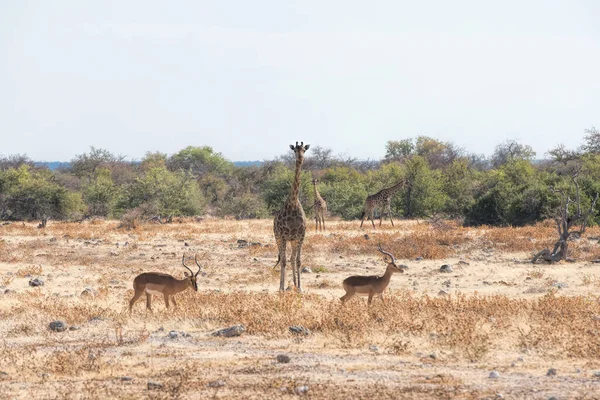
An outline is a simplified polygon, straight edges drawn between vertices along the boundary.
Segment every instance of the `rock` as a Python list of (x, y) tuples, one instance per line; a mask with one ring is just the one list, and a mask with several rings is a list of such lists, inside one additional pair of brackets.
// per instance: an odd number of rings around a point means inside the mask
[(184, 242), (184, 246), (187, 247), (189, 247), (190, 246), (188, 242)]
[(148, 381), (147, 386), (148, 390), (160, 390), (163, 388), (163, 384), (156, 382), (152, 381)]
[(57, 321), (59, 320), (55, 321), (54, 321), (49, 324), (49, 329), (55, 332), (62, 332), (68, 329), (63, 321)]
[(557, 374), (557, 370), (555, 368), (551, 368), (547, 371), (546, 376), (556, 376)]
[(438, 293), (438, 296), (448, 296), (449, 294), (448, 292), (444, 290), (440, 290)]
[(180, 334), (176, 331), (170, 331), (168, 335), (169, 338), (172, 339), (177, 339), (179, 335)]
[(370, 345), (369, 348), (370, 351), (375, 353), (379, 352), (379, 350), (378, 346), (374, 345)]
[(221, 329), (217, 331), (212, 333), (212, 336), (225, 337), (233, 337), (240, 336), (246, 330), (244, 326), (240, 324), (227, 328)]
[(309, 329), (302, 326), (290, 326), (289, 329), (290, 332), (297, 335), (302, 335), (306, 336), (310, 335), (310, 331)]
[(461, 260), (457, 262), (459, 263), (457, 264), (462, 265), (466, 265), (466, 266), (470, 265), (469, 263), (463, 260)]
[(448, 264), (445, 264), (440, 267), (440, 272), (445, 273), (449, 273), (453, 272), (453, 270), (452, 266)]
[(292, 360), (291, 359), (288, 355), (284, 354), (280, 354), (278, 355), (277, 355), (276, 359), (278, 363), (288, 363)]
[(434, 359), (438, 358), (436, 357), (438, 356), (434, 353), (431, 353), (429, 356), (429, 358)]
[(38, 278), (34, 278), (29, 281), (29, 286), (36, 287), (42, 286), (44, 285), (44, 281)]
[(419, 256), (415, 258), (415, 261), (419, 261), (423, 260), (423, 257), (421, 256)]
[(364, 239), (369, 240), (370, 240), (370, 238), (368, 234), (364, 234)]
[(72, 331), (80, 330), (80, 327), (75, 325), (71, 326), (70, 325), (69, 330)]
[(128, 376), (124, 376), (119, 379), (124, 382), (129, 382), (133, 380), (133, 378)]
[(307, 267), (303, 267), (302, 271), (300, 272), (305, 273), (312, 273), (312, 272), (311, 268)]
[(497, 379), (501, 376), (500, 375), (497, 371), (494, 370), (490, 372), (489, 377), (491, 379)]
[(225, 381), (221, 380), (216, 380), (208, 383), (208, 386), (212, 388), (219, 388), (225, 386)]
[(90, 288), (86, 288), (81, 292), (80, 296), (83, 297), (88, 297), (93, 298), (97, 296), (98, 294), (99, 293), (95, 290)]
[(237, 240), (238, 248), (244, 248), (248, 246), (248, 242), (247, 241), (242, 239), (239, 239)]
[(295, 394), (300, 396), (304, 395), (309, 391), (309, 387), (305, 385), (301, 386), (299, 386), (294, 388), (294, 392)]
[(568, 284), (563, 282), (556, 282), (558, 283), (554, 283), (552, 286), (557, 288), (559, 289), (563, 289), (568, 287)]
[(600, 371), (595, 372), (593, 373), (593, 377), (600, 378)]

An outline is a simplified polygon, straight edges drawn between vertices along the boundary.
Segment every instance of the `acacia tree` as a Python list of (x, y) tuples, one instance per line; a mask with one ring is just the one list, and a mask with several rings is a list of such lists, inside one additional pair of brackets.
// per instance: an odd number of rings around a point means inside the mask
[[(548, 262), (554, 262), (567, 259), (568, 255), (568, 241), (571, 235), (575, 235), (580, 236), (585, 232), (589, 219), (593, 214), (598, 197), (598, 193), (596, 193), (587, 211), (582, 210), (580, 188), (577, 178), (577, 173), (571, 179), (571, 183), (575, 190), (575, 199), (571, 199), (571, 193), (567, 190), (562, 190), (550, 189), (560, 196), (560, 205), (557, 210), (557, 214), (555, 219), (559, 236), (559, 240), (555, 244), (553, 250), (545, 249), (536, 254), (532, 260), (532, 264), (541, 258)], [(579, 230), (572, 230), (578, 225)]]

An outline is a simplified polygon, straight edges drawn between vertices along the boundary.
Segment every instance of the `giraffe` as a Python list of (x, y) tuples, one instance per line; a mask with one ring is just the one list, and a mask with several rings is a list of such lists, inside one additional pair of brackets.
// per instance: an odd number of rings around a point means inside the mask
[(327, 203), (320, 195), (317, 188), (318, 180), (314, 178), (312, 182), (314, 187), (314, 209), (316, 224), (315, 229), (316, 231), (321, 230), (325, 230), (325, 215), (327, 212)]
[(294, 180), (288, 197), (283, 206), (276, 214), (274, 220), (274, 233), (278, 249), (278, 260), (275, 267), (281, 262), (280, 282), (280, 291), (285, 290), (286, 249), (286, 245), (289, 240), (292, 250), (290, 261), (293, 273), (294, 284), (298, 291), (301, 291), (301, 251), (306, 229), (306, 219), (304, 211), (298, 197), (299, 191), (302, 164), (304, 160), (304, 153), (308, 150), (310, 145), (296, 142), (296, 145), (290, 145), (291, 150), (294, 151), (296, 159)]
[(365, 217), (370, 218), (374, 228), (375, 228), (374, 219), (374, 211), (376, 208), (380, 208), (380, 222), (379, 227), (382, 224), (383, 214), (386, 210), (388, 211), (390, 220), (393, 227), (394, 225), (391, 213), (391, 200), (397, 191), (398, 192), (405, 183), (403, 179), (402, 181), (391, 187), (383, 189), (372, 195), (367, 196), (361, 218), (361, 223), (360, 227), (362, 228)]

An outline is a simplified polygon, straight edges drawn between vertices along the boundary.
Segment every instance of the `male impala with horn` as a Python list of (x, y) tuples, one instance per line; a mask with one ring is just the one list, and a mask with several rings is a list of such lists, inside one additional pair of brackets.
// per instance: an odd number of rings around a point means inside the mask
[(192, 270), (185, 265), (185, 253), (182, 257), (182, 264), (189, 272), (185, 272), (185, 278), (180, 280), (168, 274), (152, 272), (139, 274), (134, 280), (133, 285), (135, 293), (133, 298), (129, 301), (129, 311), (131, 314), (132, 306), (145, 292), (147, 301), (146, 308), (151, 311), (152, 294), (163, 295), (167, 310), (169, 307), (169, 297), (175, 306), (177, 306), (174, 295), (185, 290), (189, 287), (191, 287), (198, 292), (197, 277), (201, 270), (201, 267), (197, 260), (197, 255), (195, 255), (194, 260), (199, 270), (194, 274)]

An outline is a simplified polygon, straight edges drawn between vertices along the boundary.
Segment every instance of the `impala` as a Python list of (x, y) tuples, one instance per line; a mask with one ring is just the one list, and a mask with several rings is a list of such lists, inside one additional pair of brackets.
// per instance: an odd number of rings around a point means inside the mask
[(169, 298), (177, 308), (177, 304), (173, 296), (191, 287), (198, 292), (197, 277), (201, 270), (201, 267), (197, 260), (197, 255), (195, 255), (194, 260), (199, 270), (194, 274), (190, 268), (185, 265), (185, 253), (182, 257), (182, 264), (189, 272), (185, 272), (185, 278), (180, 280), (168, 274), (152, 272), (139, 274), (134, 280), (133, 285), (135, 291), (134, 296), (129, 303), (129, 311), (131, 314), (132, 306), (145, 292), (147, 301), (146, 305), (147, 309), (151, 311), (151, 307), (152, 295), (163, 295), (165, 300), (166, 308), (169, 309)]
[(383, 292), (389, 284), (391, 277), (394, 272), (398, 272), (402, 273), (409, 268), (405, 265), (397, 265), (394, 256), (388, 252), (384, 251), (379, 243), (378, 250), (386, 256), (387, 268), (383, 276), (350, 276), (343, 281), (343, 286), (346, 292), (346, 294), (340, 298), (343, 303), (347, 301), (357, 294), (362, 295), (368, 295), (368, 304), (371, 304), (374, 295), (379, 295), (383, 302)]

